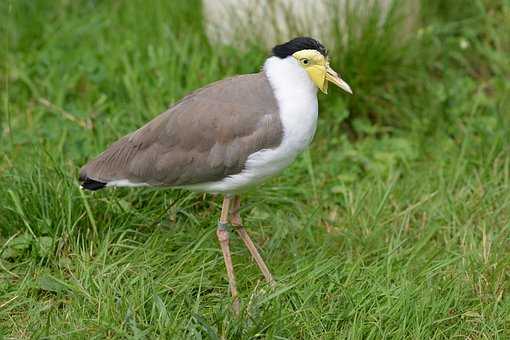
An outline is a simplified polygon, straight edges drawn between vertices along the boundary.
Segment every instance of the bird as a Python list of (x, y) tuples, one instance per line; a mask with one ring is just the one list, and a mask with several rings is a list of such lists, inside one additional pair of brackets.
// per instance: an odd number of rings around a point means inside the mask
[(137, 130), (121, 138), (80, 169), (79, 177), (81, 188), (93, 191), (110, 187), (152, 187), (186, 189), (197, 192), (211, 193), (223, 195), (222, 206), (216, 232), (224, 259), (234, 311), (239, 314), (240, 305), (229, 242), (229, 231), (234, 230), (244, 243), (269, 285), (275, 285), (275, 280), (243, 225), (240, 215), (240, 194), (277, 175), (290, 165), (310, 144), (316, 131), (318, 116), (318, 89), (327, 95), (329, 82), (352, 95), (351, 87), (330, 67), (328, 52), (322, 43), (312, 37), (297, 37), (274, 47), (258, 73), (239, 75), (214, 82), (194, 91)]

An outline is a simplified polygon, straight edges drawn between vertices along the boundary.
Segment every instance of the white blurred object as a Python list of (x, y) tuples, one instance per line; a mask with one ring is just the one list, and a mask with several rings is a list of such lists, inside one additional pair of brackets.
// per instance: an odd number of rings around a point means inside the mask
[[(344, 34), (346, 27), (352, 27), (356, 24), (347, 25), (349, 19), (366, 16), (374, 10), (378, 11), (380, 22), (384, 23), (393, 5), (394, 0), (203, 0), (203, 10), (206, 32), (211, 43), (232, 44), (238, 46), (250, 41), (264, 44), (267, 48), (283, 42), (293, 37), (297, 34), (315, 37), (327, 44), (331, 44), (332, 35), (331, 30), (335, 26)], [(416, 20), (419, 7), (419, 0), (405, 0), (399, 2), (396, 8), (405, 19), (404, 30), (409, 31)], [(333, 20), (337, 23), (333, 26)]]

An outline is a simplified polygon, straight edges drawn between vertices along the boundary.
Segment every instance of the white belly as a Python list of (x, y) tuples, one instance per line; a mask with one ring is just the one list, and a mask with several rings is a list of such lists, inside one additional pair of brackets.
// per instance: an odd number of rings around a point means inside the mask
[(305, 150), (311, 142), (315, 133), (318, 115), (317, 90), (304, 70), (292, 59), (281, 59), (273, 57), (268, 59), (264, 67), (274, 91), (278, 103), (283, 130), (283, 136), (281, 144), (273, 149), (264, 149), (250, 155), (247, 160), (243, 171), (238, 174), (230, 176), (220, 181), (201, 183), (184, 187), (196, 191), (232, 193), (246, 189), (276, 175), (292, 163), (298, 154)]

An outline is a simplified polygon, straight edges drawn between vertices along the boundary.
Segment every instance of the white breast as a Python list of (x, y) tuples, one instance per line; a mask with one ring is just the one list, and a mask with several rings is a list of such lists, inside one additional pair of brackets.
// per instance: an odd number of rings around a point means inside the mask
[(292, 56), (284, 59), (272, 57), (265, 62), (264, 70), (275, 93), (279, 108), (284, 135), (281, 144), (273, 149), (264, 149), (254, 153), (249, 156), (242, 172), (228, 177), (220, 181), (197, 184), (185, 187), (196, 191), (231, 193), (242, 190), (277, 174), (293, 162), (297, 155), (307, 148), (313, 138), (316, 129), (318, 114), (317, 89), (306, 72)]

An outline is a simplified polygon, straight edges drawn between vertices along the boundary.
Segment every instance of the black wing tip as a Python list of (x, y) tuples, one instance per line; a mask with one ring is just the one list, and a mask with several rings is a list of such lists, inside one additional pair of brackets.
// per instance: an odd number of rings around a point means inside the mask
[(107, 183), (102, 182), (94, 180), (88, 177), (86, 177), (81, 185), (82, 188), (85, 189), (93, 191), (99, 190), (105, 187)]

